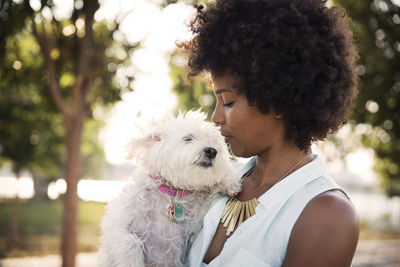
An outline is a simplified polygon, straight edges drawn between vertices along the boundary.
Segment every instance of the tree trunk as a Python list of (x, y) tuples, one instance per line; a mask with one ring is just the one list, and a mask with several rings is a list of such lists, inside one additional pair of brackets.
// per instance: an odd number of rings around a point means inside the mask
[(34, 185), (34, 191), (35, 191), (33, 200), (36, 201), (48, 200), (49, 199), (47, 193), (48, 186), (49, 182), (43, 178), (40, 177), (34, 174), (33, 173), (32, 177)]
[(77, 185), (81, 176), (82, 164), (81, 146), (83, 129), (84, 115), (82, 114), (72, 117), (64, 116), (65, 123), (66, 135), (67, 153), (66, 176), (67, 190), (64, 199), (63, 219), (62, 242), (62, 267), (75, 267), (75, 259), (77, 251), (77, 247), (78, 205)]
[[(14, 197), (12, 206), (11, 223), (11, 241), (10, 243), (15, 247), (20, 245), (20, 240), (19, 223), (20, 203), (18, 194), (18, 190), (17, 190), (15, 198)], [(16, 171), (15, 173), (17, 181), (18, 182), (20, 176), (20, 172)]]

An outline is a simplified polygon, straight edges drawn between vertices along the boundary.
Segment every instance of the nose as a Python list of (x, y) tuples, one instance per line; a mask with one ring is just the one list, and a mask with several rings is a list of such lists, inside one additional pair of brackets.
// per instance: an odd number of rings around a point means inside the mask
[(203, 150), (207, 158), (212, 159), (214, 159), (216, 157), (217, 151), (216, 149), (209, 147), (205, 147), (207, 148), (203, 148), (205, 149)]
[(223, 125), (225, 122), (225, 117), (224, 112), (218, 100), (217, 101), (215, 108), (211, 117), (212, 121), (216, 124), (219, 125)]

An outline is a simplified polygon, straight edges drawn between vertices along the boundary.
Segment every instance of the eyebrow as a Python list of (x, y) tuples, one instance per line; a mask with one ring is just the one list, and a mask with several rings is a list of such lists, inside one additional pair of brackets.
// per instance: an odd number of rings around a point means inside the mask
[(231, 89), (219, 88), (221, 89), (217, 89), (215, 92), (215, 94), (220, 94), (224, 92), (233, 92), (233, 90)]

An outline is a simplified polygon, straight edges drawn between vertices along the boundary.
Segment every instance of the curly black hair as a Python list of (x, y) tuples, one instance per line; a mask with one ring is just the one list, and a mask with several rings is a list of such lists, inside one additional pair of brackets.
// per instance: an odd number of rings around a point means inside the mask
[(197, 7), (197, 15), (190, 25), (195, 38), (183, 45), (189, 52), (189, 65), (192, 75), (196, 75), (203, 71), (208, 71), (217, 76), (221, 76), (227, 72), (236, 78), (238, 93), (246, 96), (249, 105), (255, 105), (261, 113), (266, 114), (272, 109), (284, 118), (287, 138), (295, 141), (296, 145), (302, 150), (308, 148), (313, 141), (322, 140), (345, 124), (357, 92), (357, 77), (355, 65), (358, 56), (353, 41), (348, 19), (343, 9), (338, 7), (328, 8), (323, 0), (218, 0), (206, 9), (201, 6)]

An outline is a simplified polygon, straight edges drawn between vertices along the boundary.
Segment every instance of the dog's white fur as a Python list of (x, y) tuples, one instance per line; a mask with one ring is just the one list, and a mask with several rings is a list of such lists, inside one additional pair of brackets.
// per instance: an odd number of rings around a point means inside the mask
[[(135, 174), (134, 183), (126, 188), (121, 195), (109, 203), (101, 224), (102, 232), (99, 265), (108, 267), (117, 266), (121, 267), (136, 266), (186, 266), (188, 252), (194, 238), (202, 226), (203, 218), (213, 199), (222, 194), (235, 195), (240, 189), (239, 179), (229, 159), (229, 154), (225, 143), (217, 128), (212, 124), (205, 121), (205, 114), (197, 111), (190, 111), (185, 114), (181, 113), (176, 117), (170, 117), (154, 125), (147, 136), (132, 141), (130, 145), (130, 152), (132, 157), (136, 157), (139, 163), (139, 167)], [(176, 196), (174, 201), (183, 205), (186, 222), (180, 223), (171, 222), (167, 214), (167, 208), (171, 200), (170, 196), (157, 190), (160, 182), (149, 178), (149, 175), (160, 176), (172, 187), (192, 191), (188, 196), (180, 197)], [(208, 158), (203, 150), (208, 147), (216, 149), (217, 153), (214, 159)]]

